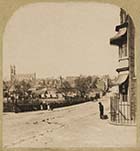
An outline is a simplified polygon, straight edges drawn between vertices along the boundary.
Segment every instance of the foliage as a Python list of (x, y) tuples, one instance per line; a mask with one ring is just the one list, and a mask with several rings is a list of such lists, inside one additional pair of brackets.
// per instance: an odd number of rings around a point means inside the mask
[(67, 94), (71, 89), (72, 91), (72, 89), (69, 82), (65, 80), (64, 82), (63, 80), (61, 87), (59, 88), (59, 92), (61, 92), (65, 94), (66, 97), (67, 95)]
[(3, 81), (3, 90), (8, 90), (10, 86), (9, 87), (9, 82)]
[(97, 77), (93, 80), (91, 76), (85, 77), (80, 76), (79, 78), (75, 80), (76, 88), (80, 93), (82, 98), (83, 97), (87, 94), (85, 93), (88, 93), (91, 89), (96, 88), (96, 84), (98, 77)]
[(16, 82), (15, 81), (15, 86), (16, 92), (22, 95), (30, 88), (31, 88), (31, 84), (30, 83), (23, 80), (24, 81)]

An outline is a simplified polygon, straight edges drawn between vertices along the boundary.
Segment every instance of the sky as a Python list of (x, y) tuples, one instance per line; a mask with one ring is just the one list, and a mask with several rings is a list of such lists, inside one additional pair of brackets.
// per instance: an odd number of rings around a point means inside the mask
[(67, 2), (63, 3), (36, 3), (24, 6), (18, 9), (9, 20), (5, 29), (3, 40), (3, 79), (9, 79), (10, 75), (10, 65), (16, 65), (16, 73), (32, 73), (36, 72), (38, 78), (55, 77), (62, 75), (63, 76), (91, 75), (99, 75), (108, 74), (112, 76), (116, 75), (116, 69), (118, 65), (118, 48), (109, 44), (109, 39), (115, 35), (115, 26), (119, 24), (119, 15), (120, 11), (119, 7), (109, 4), (96, 3), (92, 2), (84, 3), (80, 2), (76, 3), (72, 2)]

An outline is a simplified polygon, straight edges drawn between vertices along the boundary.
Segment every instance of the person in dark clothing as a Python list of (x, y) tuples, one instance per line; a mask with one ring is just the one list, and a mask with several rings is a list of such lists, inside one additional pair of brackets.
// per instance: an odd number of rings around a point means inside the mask
[(99, 107), (100, 115), (100, 119), (103, 119), (104, 113), (104, 107), (100, 101), (99, 103)]

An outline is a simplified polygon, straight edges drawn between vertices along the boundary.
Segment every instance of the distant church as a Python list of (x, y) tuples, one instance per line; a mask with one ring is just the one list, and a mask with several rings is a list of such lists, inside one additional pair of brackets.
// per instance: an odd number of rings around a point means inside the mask
[(18, 74), (16, 73), (16, 69), (15, 65), (11, 65), (10, 68), (10, 76), (11, 82), (20, 81), (24, 81), (22, 80), (27, 81), (33, 81), (31, 82), (36, 81), (36, 73), (26, 74)]

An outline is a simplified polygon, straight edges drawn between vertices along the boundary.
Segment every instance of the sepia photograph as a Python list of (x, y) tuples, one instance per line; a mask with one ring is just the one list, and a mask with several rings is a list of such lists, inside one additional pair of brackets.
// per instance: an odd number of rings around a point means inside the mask
[(2, 122), (2, 140), (3, 148), (21, 148), (78, 147), (136, 147), (137, 143), (137, 137), (136, 120), (137, 116), (136, 91), (136, 58), (135, 35), (135, 27), (132, 16), (125, 9), (115, 5), (107, 3), (89, 2), (85, 3), (81, 2), (76, 3), (72, 2), (39, 2), (21, 6), (14, 12), (6, 24), (3, 36), (3, 60), (2, 64), (3, 68), (3, 79)]

